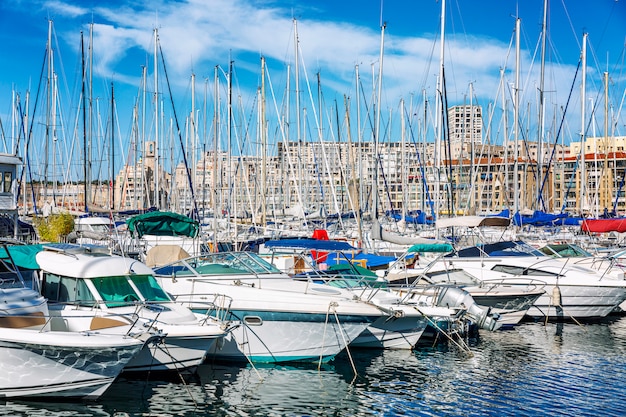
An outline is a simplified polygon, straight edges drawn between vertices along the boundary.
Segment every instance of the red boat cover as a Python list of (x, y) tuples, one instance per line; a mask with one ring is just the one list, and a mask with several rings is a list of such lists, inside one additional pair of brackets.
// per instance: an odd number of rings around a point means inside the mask
[(601, 219), (584, 219), (581, 226), (581, 230), (586, 232), (603, 233), (615, 231), (616, 232), (626, 232), (626, 217), (619, 217), (621, 218)]

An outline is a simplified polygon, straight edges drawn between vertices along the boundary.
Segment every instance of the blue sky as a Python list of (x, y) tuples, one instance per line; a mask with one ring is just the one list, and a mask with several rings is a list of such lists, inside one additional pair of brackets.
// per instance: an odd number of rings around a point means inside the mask
[[(12, 96), (17, 93), (24, 104), (29, 91), (32, 111), (44, 59), (49, 19), (53, 19), (54, 66), (58, 76), (66, 156), (77, 139), (75, 128), (80, 88), (80, 30), (88, 36), (90, 22), (94, 29), (93, 72), (93, 95), (98, 98), (103, 125), (108, 115), (111, 83), (115, 89), (120, 157), (125, 157), (131, 135), (133, 111), (141, 86), (142, 67), (147, 67), (149, 93), (153, 91), (153, 28), (157, 28), (181, 130), (191, 109), (191, 73), (196, 76), (196, 110), (203, 108), (207, 91), (207, 112), (212, 118), (214, 70), (218, 65), (222, 100), (229, 60), (234, 63), (233, 91), (240, 120), (255, 120), (255, 93), (260, 83), (260, 56), (265, 55), (274, 98), (268, 93), (268, 120), (277, 125), (288, 79), (294, 90), (294, 17), (299, 38), (301, 107), (306, 107), (309, 117), (318, 110), (318, 72), (324, 101), (322, 125), (328, 126), (336, 104), (342, 114), (344, 95), (356, 102), (355, 73), (358, 64), (362, 87), (362, 100), (371, 106), (379, 65), (381, 21), (386, 21), (381, 108), (385, 123), (397, 127), (400, 98), (419, 115), (423, 94), (433, 104), (439, 63), (440, 1), (431, 0), (396, 1), (350, 0), (343, 1), (201, 0), (155, 1), (147, 0), (107, 1), (19, 0), (0, 4), (0, 111), (6, 147), (15, 141), (11, 126)], [(502, 108), (500, 84), (510, 87), (514, 81), (515, 61), (513, 30), (516, 16), (521, 18), (522, 98), (527, 120), (536, 119), (543, 0), (447, 0), (445, 57), (447, 93), (449, 105), (469, 103), (471, 90), (473, 103)], [(626, 135), (621, 107), (626, 83), (624, 48), (626, 37), (626, 0), (550, 0), (545, 77), (546, 121), (566, 106), (569, 92), (574, 88), (563, 130), (563, 142), (575, 139), (580, 129), (580, 76), (573, 80), (580, 56), (582, 33), (589, 33), (587, 94), (589, 102), (603, 103), (602, 72), (609, 71), (613, 125), (617, 134)], [(164, 96), (164, 117), (171, 117), (169, 98)], [(602, 127), (603, 116), (598, 114), (592, 125)], [(493, 125), (492, 132), (502, 131), (502, 125)], [(167, 88), (161, 73), (161, 90)], [(503, 142), (494, 132), (493, 142)]]

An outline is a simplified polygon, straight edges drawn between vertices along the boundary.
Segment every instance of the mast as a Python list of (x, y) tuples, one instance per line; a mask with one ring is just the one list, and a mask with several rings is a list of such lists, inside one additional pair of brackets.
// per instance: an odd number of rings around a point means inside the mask
[[(296, 127), (296, 135), (298, 155), (303, 155), (301, 129), (301, 117), (300, 113), (301, 109), (300, 104), (299, 68), (299, 41), (297, 27), (297, 20), (293, 19), (294, 29), (294, 70), (295, 78), (294, 82), (295, 94), (295, 105)], [(303, 181), (302, 163), (297, 163), (297, 176), (298, 180), (294, 183), (298, 196), (302, 191), (300, 188)], [(287, 143), (288, 147), (289, 143)]]
[(218, 137), (219, 122), (219, 100), (218, 96), (219, 92), (218, 80), (218, 71), (219, 67), (215, 65), (214, 74), (214, 111), (213, 126), (214, 138), (212, 176), (213, 198), (212, 197), (213, 215), (213, 236), (214, 240), (213, 249), (217, 253), (217, 242), (218, 244), (217, 230), (218, 201), (217, 176), (219, 171), (217, 166), (218, 162), (218, 143), (219, 135)]
[[(346, 122), (347, 136), (348, 150), (349, 148), (348, 159), (349, 159), (348, 166), (351, 167), (350, 173), (350, 177), (348, 181), (349, 187), (351, 183), (357, 198), (351, 198), (351, 193), (349, 188), (348, 195), (349, 199), (351, 199), (351, 204), (353, 208), (357, 225), (358, 239), (358, 248), (362, 248), (363, 236), (362, 225), (360, 213), (361, 209), (360, 195), (361, 191), (355, 185), (355, 181), (359, 182), (360, 187), (362, 183), (360, 171), (356, 180), (352, 177), (355, 167), (355, 163), (354, 148), (352, 140), (352, 136), (350, 120), (349, 103), (349, 99), (344, 95), (345, 116)], [(358, 167), (361, 167), (360, 162)]]
[[(189, 159), (191, 160), (192, 178), (193, 183), (189, 184), (190, 198), (194, 199), (193, 193), (191, 193), (191, 188), (196, 181), (197, 175), (197, 163), (196, 159), (197, 149), (197, 145), (196, 141), (197, 137), (197, 130), (195, 116), (196, 109), (195, 108), (195, 73), (191, 73), (191, 104), (190, 123), (191, 127), (190, 131), (191, 141), (191, 148), (190, 150), (191, 154)], [(196, 220), (200, 221), (199, 214), (194, 208), (194, 203), (189, 200), (189, 210), (196, 216)], [(185, 198), (185, 206), (187, 206), (187, 198)]]
[(581, 215), (585, 209), (588, 209), (587, 196), (586, 158), (586, 128), (585, 124), (586, 100), (586, 73), (587, 69), (586, 64), (586, 53), (587, 33), (584, 32), (582, 42), (582, 50), (581, 54), (582, 68), (581, 95), (581, 130), (580, 134), (581, 146), (581, 152), (580, 191), (580, 207)]
[[(363, 180), (363, 168), (362, 147), (361, 124), (360, 88), (359, 90), (360, 83), (359, 66), (358, 63), (355, 67), (355, 76), (356, 108), (356, 115), (357, 119), (356, 123), (357, 129), (357, 137), (358, 151), (357, 155), (358, 165), (358, 178), (359, 184), (358, 191), (359, 209), (364, 205), (363, 196), (364, 195), (363, 188), (364, 187)], [(359, 221), (359, 229), (362, 226)]]
[(407, 191), (407, 169), (405, 160), (405, 156), (409, 154), (406, 150), (405, 125), (405, 106), (404, 99), (400, 99), (401, 108), (400, 112), (401, 128), (401, 149), (400, 153), (401, 161), (401, 175), (402, 197), (402, 220), (406, 219), (407, 213), (408, 198)]
[[(519, 99), (520, 67), (520, 27), (521, 19), (517, 17), (515, 29), (516, 41), (516, 63), (515, 78), (514, 101), (514, 123), (513, 127), (514, 131), (514, 153), (513, 178), (514, 190), (514, 214), (520, 210), (519, 203), (519, 196), (520, 192), (519, 187), (519, 174), (518, 172), (519, 168), (518, 164), (519, 160)], [(523, 174), (525, 177), (525, 172)]]
[(51, 33), (52, 35), (52, 20), (48, 20), (47, 57), (48, 61), (47, 72), (47, 85), (48, 89), (46, 97), (47, 102), (46, 109), (46, 130), (44, 145), (44, 167), (43, 171), (44, 175), (43, 198), (45, 204), (47, 203), (48, 181), (48, 169), (49, 147), (50, 141), (53, 136), (52, 127), (52, 119), (53, 85), (53, 55)]
[(147, 66), (142, 66), (142, 90), (141, 94), (142, 98), (142, 111), (141, 134), (142, 145), (141, 147), (143, 156), (141, 159), (141, 183), (140, 206), (141, 209), (145, 209), (147, 206), (151, 206), (150, 188), (147, 182), (146, 167), (146, 141), (145, 128), (146, 120), (147, 98)]
[[(472, 179), (474, 174), (475, 164), (475, 148), (474, 125), (473, 87), (473, 83), (470, 81), (469, 88), (469, 96), (470, 124), (469, 128), (470, 138), (470, 162), (468, 180), (470, 188), (468, 199), (468, 208), (473, 211), (469, 214), (476, 214), (476, 208), (474, 203), (475, 197), (475, 192), (472, 186)], [(460, 162), (462, 159), (460, 157)], [(462, 170), (461, 173), (462, 176)]]
[(115, 129), (115, 123), (114, 112), (115, 114), (114, 105), (114, 86), (112, 81), (111, 86), (111, 162), (111, 180), (110, 184), (111, 206), (111, 210), (115, 210), (115, 162), (115, 137), (114, 133)]
[(541, 70), (540, 75), (539, 96), (538, 127), (538, 133), (537, 138), (538, 142), (537, 165), (537, 180), (536, 184), (537, 190), (537, 204), (542, 204), (536, 208), (543, 208), (544, 202), (540, 185), (544, 174), (543, 171), (543, 164), (544, 116), (544, 90), (545, 68), (546, 39), (547, 31), (547, 22), (548, 0), (544, 0), (544, 8), (542, 28)]
[(89, 100), (88, 125), (87, 148), (86, 169), (86, 176), (85, 181), (87, 185), (86, 194), (86, 202), (91, 200), (90, 196), (92, 192), (91, 186), (92, 162), (93, 120), (93, 21), (90, 25), (89, 36), (89, 65), (88, 63), (89, 75), (88, 80), (89, 92), (88, 96)]
[(260, 192), (261, 200), (261, 224), (264, 229), (266, 228), (266, 202), (267, 160), (267, 130), (265, 121), (266, 119), (265, 113), (266, 109), (265, 92), (265, 59), (263, 55), (261, 58), (261, 73), (262, 77), (261, 82), (261, 95), (260, 99), (261, 103), (261, 121), (260, 119), (262, 155)]
[[(507, 86), (505, 82), (504, 72), (504, 68), (500, 68), (500, 79), (502, 91), (503, 127), (503, 134), (505, 147), (504, 148), (504, 182), (503, 180), (504, 188), (505, 204), (509, 207), (511, 202), (510, 197), (510, 188), (511, 184), (509, 180), (509, 162), (510, 164), (509, 146), (510, 142), (508, 134), (508, 121), (506, 93), (507, 93)], [(493, 199), (491, 209), (493, 210), (495, 204), (499, 204)], [(489, 141), (490, 145), (491, 141)]]
[[(228, 161), (227, 165), (228, 179), (228, 188), (233, 190), (228, 202), (228, 217), (234, 219), (234, 233), (233, 240), (237, 248), (237, 210), (238, 206), (237, 201), (237, 197), (236, 182), (233, 177), (232, 146), (232, 81), (233, 63), (232, 59), (229, 59), (229, 67), (227, 81), (228, 88), (227, 91), (227, 145), (228, 149), (227, 156)], [(231, 223), (229, 222), (229, 228), (231, 227)]]
[(608, 88), (608, 72), (604, 72), (604, 91), (605, 95), (604, 100), (605, 111), (604, 120), (604, 152), (603, 175), (602, 175), (604, 190), (602, 201), (604, 208), (608, 208), (611, 203), (611, 199), (609, 193), (612, 188), (610, 182), (611, 178), (609, 175), (610, 170), (608, 166), (609, 140), (609, 111)]
[(433, 215), (434, 219), (437, 219), (439, 215), (440, 193), (440, 180), (441, 161), (442, 163), (441, 154), (443, 127), (443, 90), (444, 64), (445, 18), (445, 0), (442, 0), (441, 11), (441, 24), (440, 41), (440, 58), (439, 73), (437, 83), (436, 106), (436, 133), (434, 154), (435, 174), (434, 210)]
[(84, 193), (83, 198), (84, 209), (87, 213), (89, 211), (88, 204), (88, 170), (87, 166), (88, 162), (87, 137), (86, 102), (85, 86), (86, 82), (86, 72), (84, 50), (84, 44), (83, 31), (80, 32), (81, 40), (81, 55), (82, 75), (81, 79), (82, 85), (82, 114), (83, 136), (83, 165), (84, 187)]
[(158, 59), (157, 55), (158, 47), (158, 29), (154, 28), (154, 92), (155, 114), (155, 144), (154, 148), (155, 186), (155, 204), (157, 209), (161, 208), (160, 174), (159, 153), (159, 127), (160, 119), (158, 89)]
[(378, 217), (378, 180), (379, 158), (379, 152), (378, 148), (380, 133), (381, 104), (380, 106), (382, 91), (382, 79), (383, 67), (384, 45), (384, 38), (386, 23), (381, 23), (381, 38), (379, 62), (379, 67), (377, 89), (376, 112), (374, 146), (374, 162), (373, 177), (374, 177), (372, 194), (373, 198), (372, 208), (373, 212), (373, 216), (376, 220)]

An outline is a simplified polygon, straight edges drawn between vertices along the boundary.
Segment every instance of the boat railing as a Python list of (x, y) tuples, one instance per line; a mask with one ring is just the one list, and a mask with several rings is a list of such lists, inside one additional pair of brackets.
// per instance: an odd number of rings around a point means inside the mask
[(524, 292), (533, 292), (543, 290), (547, 284), (545, 281), (529, 278), (530, 279), (520, 278), (495, 278), (491, 279), (484, 279), (480, 281), (479, 287), (487, 289), (487, 292), (494, 292), (500, 288), (509, 287), (524, 287)]
[(223, 294), (211, 293), (192, 293), (188, 294), (181, 294), (173, 295), (174, 302), (188, 308), (197, 314), (202, 316), (201, 322), (205, 323), (216, 320), (222, 322), (226, 322), (230, 321), (230, 312), (233, 301), (232, 297)]

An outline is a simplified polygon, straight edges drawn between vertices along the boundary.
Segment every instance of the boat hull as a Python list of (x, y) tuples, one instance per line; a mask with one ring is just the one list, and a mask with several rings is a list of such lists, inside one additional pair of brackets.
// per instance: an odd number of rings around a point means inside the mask
[(213, 345), (207, 356), (208, 361), (244, 362), (249, 361), (256, 363), (306, 362), (327, 362), (331, 360), (363, 332), (375, 318), (364, 316), (355, 316), (313, 313), (312, 314), (272, 311), (233, 310), (234, 328), (230, 334)]
[(0, 397), (75, 397), (87, 399), (95, 399), (102, 395), (130, 360), (138, 354), (144, 343), (133, 338), (84, 333), (40, 332), (33, 330), (0, 329), (0, 358), (2, 371), (0, 375)]
[(393, 317), (386, 316), (378, 318), (375, 322), (371, 324), (350, 344), (350, 347), (362, 348), (405, 349), (411, 349), (415, 347), (427, 326), (427, 319), (423, 316)]
[[(576, 286), (560, 285), (558, 286), (546, 286), (546, 293), (537, 300), (533, 306), (528, 310), (527, 315), (533, 318), (542, 318), (547, 317), (553, 319), (592, 319), (605, 317), (612, 313), (616, 307), (626, 300), (626, 287), (598, 286)], [(554, 295), (557, 287), (561, 300), (558, 302), (558, 295)]]
[[(191, 370), (203, 362), (209, 350), (217, 340), (225, 335), (225, 331), (217, 326), (204, 326), (198, 323), (176, 325), (159, 322), (150, 324), (163, 335), (159, 343), (146, 344), (140, 353), (126, 365), (124, 372), (165, 371), (172, 371)], [(51, 321), (53, 329), (72, 331), (78, 332), (93, 329), (94, 323), (103, 323), (102, 326), (111, 326), (98, 328), (99, 332), (109, 334), (124, 334), (135, 331), (141, 327), (141, 322), (135, 327), (122, 318), (126, 316), (131, 316), (131, 312), (122, 311), (116, 315), (112, 314), (102, 314), (94, 315), (92, 310), (86, 310), (53, 305), (50, 309), (52, 317)]]

